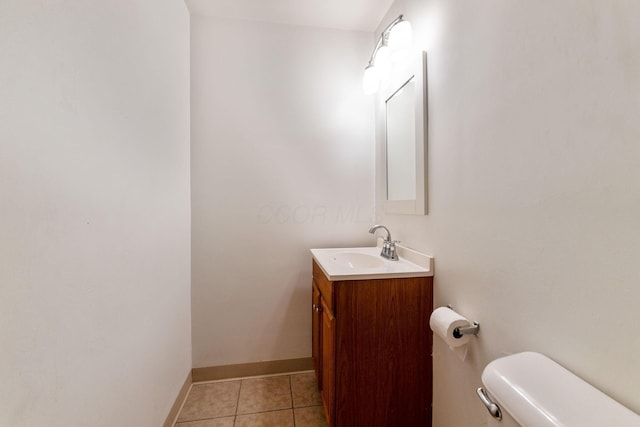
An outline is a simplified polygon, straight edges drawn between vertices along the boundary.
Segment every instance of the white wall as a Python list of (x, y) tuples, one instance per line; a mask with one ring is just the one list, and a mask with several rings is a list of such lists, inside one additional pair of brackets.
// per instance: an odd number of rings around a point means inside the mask
[(222, 19), (193, 15), (192, 20), (192, 190), (193, 353), (194, 367), (216, 366), (270, 360), (310, 357), (310, 296), (311, 260), (309, 248), (374, 243), (367, 231), (372, 223), (374, 191), (374, 103), (360, 91), (361, 74), (371, 48), (372, 34)]
[[(640, 3), (629, 1), (562, 1), (514, 2), (506, 0), (483, 1), (396, 0), (379, 29), (401, 12), (413, 23), (415, 43), (428, 52), (429, 98), (429, 215), (425, 217), (386, 215), (382, 220), (402, 242), (435, 256), (435, 305), (451, 304), (461, 313), (481, 323), (481, 336), (471, 347), (466, 362), (456, 359), (439, 338), (435, 340), (435, 367), (434, 427), (480, 426), (487, 414), (473, 392), (481, 384), (480, 375), (487, 362), (509, 353), (529, 350), (543, 352), (635, 411), (640, 412), (640, 338), (634, 333), (640, 290), (637, 258), (640, 254), (640, 121), (636, 120), (640, 105)], [(377, 143), (380, 150), (384, 138), (378, 131)], [(378, 161), (377, 177), (383, 172)], [(381, 118), (378, 104), (378, 130)]]
[(0, 2), (0, 268), (0, 426), (161, 426), (191, 367), (190, 330), (189, 79), (189, 16), (181, 0), (145, 0), (100, 2), (11, 0)]

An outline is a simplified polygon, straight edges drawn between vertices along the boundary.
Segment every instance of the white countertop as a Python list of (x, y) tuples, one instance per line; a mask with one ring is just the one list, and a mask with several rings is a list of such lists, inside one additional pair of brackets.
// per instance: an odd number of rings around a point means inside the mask
[(337, 248), (311, 249), (312, 255), (330, 281), (347, 280), (356, 280), (417, 277), (433, 277), (433, 257), (396, 244), (399, 260), (392, 261), (380, 256), (381, 247)]

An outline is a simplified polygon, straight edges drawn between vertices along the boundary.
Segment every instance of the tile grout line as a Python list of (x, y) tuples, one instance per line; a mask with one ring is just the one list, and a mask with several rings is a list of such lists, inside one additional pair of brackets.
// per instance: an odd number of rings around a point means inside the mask
[(239, 391), (238, 389), (238, 394), (234, 416), (234, 421), (233, 423), (234, 427), (235, 427), (237, 420), (238, 413), (239, 407), (240, 398), (242, 387), (244, 380), (241, 379), (240, 382)]
[(212, 417), (200, 418), (196, 418), (188, 420), (178, 422), (174, 427), (181, 427), (178, 425), (188, 423), (204, 421), (222, 419), (231, 417), (233, 415), (221, 415), (223, 416)]
[(296, 427), (295, 409), (295, 405), (293, 395), (292, 379), (292, 375), (288, 375), (289, 385), (290, 389), (291, 405), (292, 414), (293, 422), (293, 427)]

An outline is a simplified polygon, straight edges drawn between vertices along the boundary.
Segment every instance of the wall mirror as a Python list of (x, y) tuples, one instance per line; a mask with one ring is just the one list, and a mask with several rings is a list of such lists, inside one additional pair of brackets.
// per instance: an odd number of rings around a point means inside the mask
[(406, 214), (427, 215), (427, 130), (427, 108), (426, 104), (427, 96), (426, 52), (421, 52), (403, 66), (394, 69), (383, 94), (385, 101), (385, 160), (386, 170), (385, 174), (386, 192), (384, 207), (385, 212)]

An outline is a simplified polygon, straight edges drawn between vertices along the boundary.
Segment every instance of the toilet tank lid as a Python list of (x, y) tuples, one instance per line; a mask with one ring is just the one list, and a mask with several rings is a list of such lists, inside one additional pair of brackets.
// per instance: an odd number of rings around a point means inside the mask
[(530, 352), (523, 352), (497, 359), (488, 364), (482, 374), (482, 381), (489, 393), (503, 410), (507, 412), (523, 427), (601, 427), (605, 426), (628, 427), (640, 427), (640, 416), (631, 411), (555, 362), (540, 353)]

